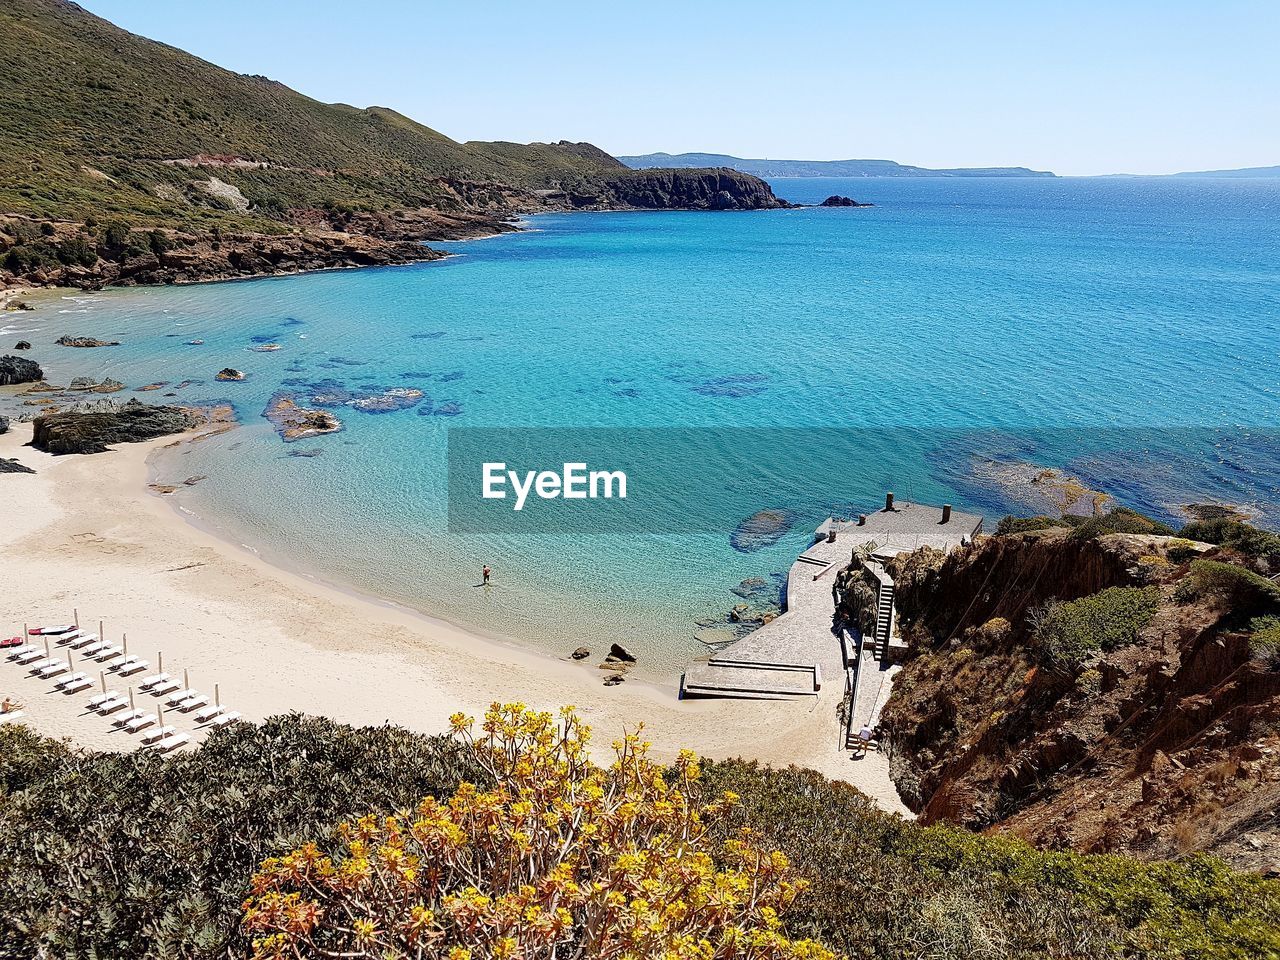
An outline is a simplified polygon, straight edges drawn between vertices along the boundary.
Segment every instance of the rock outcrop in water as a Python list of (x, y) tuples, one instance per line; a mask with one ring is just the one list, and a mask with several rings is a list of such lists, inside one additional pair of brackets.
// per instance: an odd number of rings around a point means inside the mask
[(287, 442), (337, 432), (343, 429), (341, 421), (329, 411), (312, 409), (300, 405), (291, 393), (284, 392), (273, 395), (263, 413), (263, 417), (269, 420), (276, 429), (281, 438)]
[(10, 355), (0, 356), (0, 386), (39, 382), (44, 379), (44, 374), (38, 363), (29, 359)]
[(787, 202), (775, 196), (766, 181), (726, 168), (707, 169), (656, 169), (630, 172), (590, 185), (563, 192), (564, 202), (574, 209), (676, 209), (718, 211), (771, 209), (790, 206)]
[(42, 415), (34, 419), (32, 445), (38, 449), (55, 454), (84, 454), (105, 452), (111, 444), (143, 441), (188, 430), (197, 424), (196, 418), (179, 407), (145, 405), (135, 399), (122, 404), (106, 401), (89, 411), (68, 411)]
[(80, 348), (93, 348), (120, 345), (118, 341), (105, 341), (90, 337), (64, 335), (54, 342), (62, 346)]

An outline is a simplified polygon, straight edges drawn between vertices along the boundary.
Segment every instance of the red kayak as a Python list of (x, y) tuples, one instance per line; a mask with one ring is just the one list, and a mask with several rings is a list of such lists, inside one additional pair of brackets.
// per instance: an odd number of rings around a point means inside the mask
[(76, 624), (66, 624), (64, 625), (58, 625), (32, 628), (28, 630), (28, 635), (56, 635), (66, 633), (76, 629)]
[(4, 639), (0, 639), (0, 649), (11, 648), (21, 646), (24, 642), (23, 638), (16, 636)]

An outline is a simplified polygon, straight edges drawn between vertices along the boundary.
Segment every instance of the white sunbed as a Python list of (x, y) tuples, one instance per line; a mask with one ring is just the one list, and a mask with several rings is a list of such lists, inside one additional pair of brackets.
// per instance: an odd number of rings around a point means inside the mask
[(215, 718), (210, 725), (211, 727), (218, 728), (224, 727), (240, 719), (242, 715), (238, 712), (232, 711), (220, 715)]
[(85, 657), (94, 657), (97, 653), (110, 645), (107, 641), (98, 640), (80, 650), (80, 654)]
[(125, 697), (117, 695), (116, 697), (101, 702), (96, 708), (96, 712), (105, 716), (125, 707), (128, 705), (128, 701)]
[(144, 713), (123, 724), (125, 730), (130, 733), (135, 733), (157, 723), (157, 715), (153, 713)]
[(43, 658), (48, 658), (42, 645), (13, 658), (18, 663), (22, 665), (26, 665)]
[(214, 705), (201, 710), (194, 716), (197, 723), (206, 723), (225, 712), (226, 708), (220, 705)]
[(168, 678), (152, 687), (148, 692), (155, 697), (163, 696), (181, 688), (182, 684), (172, 678)]
[(149, 691), (154, 687), (158, 686), (172, 678), (168, 673), (161, 672), (157, 674), (147, 677), (140, 681), (138, 685), (139, 689), (143, 691)]
[(167, 698), (166, 703), (171, 707), (176, 706), (185, 700), (199, 694), (198, 690), (191, 688), (187, 688), (178, 691), (172, 694)]
[(17, 647), (10, 649), (7, 655), (7, 659), (15, 660), (27, 654), (39, 650), (43, 650), (43, 646), (34, 644), (27, 643)]
[(195, 696), (191, 697), (179, 704), (177, 708), (183, 712), (188, 713), (200, 707), (208, 706), (209, 702), (209, 697), (202, 694), (198, 694)]
[(65, 659), (52, 657), (43, 657), (36, 660), (29, 660), (23, 664), (28, 670), (28, 672), (34, 675), (45, 668), (54, 664), (61, 663), (65, 664)]
[(91, 645), (96, 645), (102, 642), (98, 634), (94, 633), (88, 633), (77, 636), (70, 644), (73, 649), (82, 649)]
[(101, 662), (122, 653), (122, 648), (114, 644), (109, 644), (89, 655)]
[(55, 687), (60, 690), (64, 690), (69, 686), (83, 679), (87, 679), (87, 675), (82, 672), (77, 672), (56, 682)]
[(130, 722), (144, 715), (146, 711), (139, 709), (131, 709), (125, 713), (114, 716), (111, 721), (114, 726), (122, 727), (127, 725)]
[(120, 694), (116, 691), (108, 691), (96, 695), (87, 702), (87, 708), (91, 710), (95, 710), (103, 703), (109, 700), (120, 698)]
[(189, 743), (191, 739), (190, 735), (184, 732), (178, 732), (167, 737), (154, 744), (155, 749), (164, 752), (169, 752)]
[(58, 660), (33, 672), (41, 679), (48, 679), (69, 672), (71, 668), (66, 660)]
[(121, 676), (128, 676), (146, 670), (149, 666), (149, 661), (137, 657), (129, 657), (112, 665), (111, 668)]
[(54, 642), (58, 645), (66, 645), (73, 642), (81, 636), (81, 631), (76, 630), (71, 632), (59, 635), (53, 635)]
[(24, 716), (24, 712), (20, 710), (12, 710), (6, 713), (0, 714), (0, 725), (16, 721)]
[(95, 681), (87, 676), (84, 676), (78, 679), (74, 679), (61, 688), (63, 693), (69, 695), (81, 692), (95, 686)]
[(177, 732), (176, 728), (170, 724), (148, 731), (141, 736), (141, 741), (145, 744), (150, 744), (170, 736)]

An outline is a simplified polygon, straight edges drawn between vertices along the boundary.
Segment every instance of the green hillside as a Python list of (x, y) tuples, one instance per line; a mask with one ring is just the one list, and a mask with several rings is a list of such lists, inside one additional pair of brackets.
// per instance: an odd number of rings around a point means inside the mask
[[(333, 207), (365, 209), (488, 207), (496, 203), (492, 190), (474, 191), (456, 181), (478, 181), (519, 190), (573, 188), (627, 171), (618, 161), (588, 145), (461, 144), (390, 109), (320, 103), (267, 78), (235, 74), (179, 50), (128, 33), (64, 0), (7, 0), (0, 10), (0, 71), (5, 95), (0, 100), (0, 212), (69, 220), (134, 214), (168, 225), (226, 222), (263, 226), (263, 221), (289, 220), (289, 210)], [(234, 187), (244, 197), (207, 190), (210, 176)]]

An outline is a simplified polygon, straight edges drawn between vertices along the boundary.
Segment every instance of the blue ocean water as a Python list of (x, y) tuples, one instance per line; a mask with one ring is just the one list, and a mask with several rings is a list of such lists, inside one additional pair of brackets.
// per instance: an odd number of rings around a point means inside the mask
[[(44, 297), (37, 312), (16, 320), (52, 380), (111, 375), (129, 385), (194, 380), (176, 394), (184, 404), (229, 399), (245, 425), (183, 451), (161, 466), (162, 479), (209, 476), (181, 496), (202, 521), (288, 567), (379, 594), (464, 625), (554, 652), (618, 640), (638, 650), (650, 676), (668, 677), (704, 648), (693, 638), (695, 621), (724, 614), (740, 580), (783, 572), (826, 514), (874, 506), (885, 493), (971, 507), (994, 518), (1017, 504), (974, 465), (975, 456), (1064, 468), (1140, 509), (1172, 518), (1181, 503), (1212, 498), (1246, 504), (1273, 526), (1280, 517), (1280, 465), (1273, 440), (1280, 393), (1280, 181), (859, 179), (776, 181), (779, 195), (810, 204), (836, 192), (877, 204), (871, 208), (814, 208), (734, 214), (630, 213), (545, 215), (520, 234), (444, 246), (459, 255), (439, 263), (211, 285)], [(632, 535), (449, 534), (446, 524), (447, 431), (459, 427), (860, 427), (855, 457), (829, 458), (808, 449), (801, 460), (782, 438), (734, 488), (734, 502), (793, 510), (791, 532), (751, 553), (733, 547), (729, 531)], [(286, 446), (259, 415), (277, 390), (376, 393), (391, 387), (418, 387), (427, 397), (415, 407), (382, 415), (340, 406), (344, 432)], [(50, 345), (63, 332), (124, 341), (117, 348), (75, 351)], [(248, 373), (244, 383), (216, 383), (212, 375), (227, 365)], [(680, 457), (669, 483), (697, 483)], [(483, 563), (495, 569), (492, 589), (475, 587)]]

